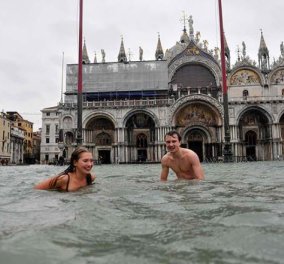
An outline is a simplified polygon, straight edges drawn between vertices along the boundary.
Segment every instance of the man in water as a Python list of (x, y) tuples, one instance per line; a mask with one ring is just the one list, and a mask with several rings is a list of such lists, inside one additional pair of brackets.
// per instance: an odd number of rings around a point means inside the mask
[(178, 179), (183, 179), (194, 180), (192, 179), (203, 180), (204, 178), (204, 173), (199, 160), (198, 155), (194, 151), (180, 147), (181, 142), (181, 138), (180, 134), (176, 131), (169, 131), (165, 136), (165, 140), (166, 146), (168, 153), (163, 156), (161, 160), (162, 169), (160, 177), (161, 181), (166, 181), (169, 173), (169, 169), (171, 169), (175, 172)]

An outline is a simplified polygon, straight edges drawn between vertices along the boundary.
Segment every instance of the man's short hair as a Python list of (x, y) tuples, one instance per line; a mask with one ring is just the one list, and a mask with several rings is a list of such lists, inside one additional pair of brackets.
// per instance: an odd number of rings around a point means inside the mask
[(167, 132), (165, 136), (166, 137), (167, 136), (171, 136), (171, 137), (175, 135), (178, 137), (179, 141), (181, 141), (181, 139), (182, 139), (180, 134), (178, 134), (180, 133), (175, 130), (170, 130), (172, 131)]

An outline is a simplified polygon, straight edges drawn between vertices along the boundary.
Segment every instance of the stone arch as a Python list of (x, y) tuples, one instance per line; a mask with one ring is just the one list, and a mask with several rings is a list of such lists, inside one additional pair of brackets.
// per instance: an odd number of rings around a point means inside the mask
[(101, 112), (90, 113), (84, 118), (83, 123), (83, 127), (86, 127), (89, 122), (94, 118), (101, 117), (101, 118), (105, 118), (109, 120), (113, 123), (116, 128), (117, 126), (117, 122), (116, 120), (111, 114), (100, 111)]
[[(238, 115), (237, 120), (238, 134), (240, 145), (241, 154), (251, 161), (258, 160), (270, 160), (273, 154), (272, 151), (271, 137), (272, 137), (271, 131), (272, 117), (263, 109), (256, 106), (252, 106), (245, 109)], [(256, 140), (256, 144), (249, 144), (248, 139), (251, 134)]]
[(143, 113), (149, 116), (153, 119), (154, 122), (156, 127), (159, 127), (160, 126), (160, 122), (156, 115), (150, 111), (142, 109), (137, 109), (135, 110), (131, 110), (127, 113), (125, 115), (123, 119), (123, 127), (126, 127), (126, 124), (129, 119), (130, 118), (134, 115), (138, 113)]
[(175, 72), (170, 80), (172, 87), (176, 87), (181, 95), (182, 96), (186, 95), (189, 93), (198, 93), (198, 91), (205, 94), (210, 93), (214, 98), (218, 98), (220, 87), (217, 85), (216, 78), (210, 68), (200, 63), (196, 63), (192, 62), (193, 63), (188, 63), (181, 65), (175, 71)]
[(85, 124), (85, 131), (84, 129), (85, 136), (85, 140), (86, 144), (93, 144), (100, 145), (101, 146), (104, 142), (106, 146), (110, 146), (115, 140), (115, 125), (112, 119), (110, 119), (108, 115), (98, 113), (98, 114), (90, 116), (88, 120)]
[(258, 111), (264, 115), (267, 119), (269, 124), (273, 123), (273, 117), (264, 109), (260, 107), (256, 106), (252, 106), (248, 107), (244, 109), (238, 114), (237, 113), (236, 124), (239, 124), (241, 118), (245, 113), (253, 110)]
[(206, 95), (199, 94), (197, 95), (191, 95), (183, 97), (176, 101), (174, 105), (173, 104), (170, 110), (169, 124), (173, 124), (173, 126), (176, 126), (177, 116), (180, 110), (192, 104), (199, 104), (208, 108), (212, 111), (217, 118), (216, 121), (216, 125), (218, 126), (222, 126), (224, 114), (223, 113), (223, 107), (218, 101), (211, 97)]
[(213, 136), (211, 132), (212, 131), (209, 131), (204, 125), (198, 124), (200, 125), (192, 125), (187, 127), (184, 131), (182, 137), (182, 142), (186, 142), (187, 138), (187, 135), (192, 131), (196, 129), (200, 130), (206, 138), (206, 143), (211, 143), (213, 138)]
[(268, 79), (269, 83), (272, 84), (276, 85), (280, 84), (284, 84), (284, 67), (280, 67), (275, 69), (269, 74)]
[(204, 66), (206, 68), (212, 73), (215, 79), (217, 87), (218, 86), (220, 86), (221, 76), (221, 72), (220, 68), (217, 64), (210, 60), (204, 57), (198, 56), (183, 56), (173, 61), (169, 66), (169, 80), (172, 80), (173, 77), (176, 72), (183, 66), (192, 64)]
[(191, 149), (197, 153), (201, 161), (205, 159), (209, 160), (221, 155), (222, 150), (221, 141), (223, 118), (223, 107), (218, 101), (211, 97), (199, 94), (200, 95), (193, 95), (181, 98), (172, 106), (171, 113), (172, 114), (169, 121), (180, 133), (183, 139), (183, 146)]
[(279, 123), (282, 121), (284, 122), (284, 108), (283, 108), (278, 115), (276, 122)]
[(72, 129), (74, 121), (73, 123), (73, 117), (70, 115), (66, 115), (62, 117), (62, 127), (64, 130), (68, 130)]
[(73, 133), (74, 132), (68, 131), (64, 133), (64, 141), (65, 145), (72, 145), (70, 144), (74, 143), (75, 139), (75, 137)]
[(126, 143), (129, 150), (129, 159), (141, 162), (144, 162), (150, 158), (153, 154), (153, 145), (156, 139), (156, 133), (157, 121), (153, 117), (148, 111), (138, 110), (129, 112), (124, 120), (125, 128), (124, 139)]
[(246, 85), (244, 86), (253, 85), (264, 85), (265, 81), (265, 79), (263, 75), (259, 70), (252, 67), (247, 67), (243, 66), (232, 71), (228, 76), (228, 80), (229, 86), (239, 86)]
[(212, 136), (208, 129), (205, 127), (201, 125), (193, 125), (185, 129), (185, 130), (182, 136), (182, 141), (184, 146), (194, 151), (198, 156), (201, 162), (208, 156), (207, 154), (208, 150), (207, 148), (208, 144), (210, 144), (212, 140)]

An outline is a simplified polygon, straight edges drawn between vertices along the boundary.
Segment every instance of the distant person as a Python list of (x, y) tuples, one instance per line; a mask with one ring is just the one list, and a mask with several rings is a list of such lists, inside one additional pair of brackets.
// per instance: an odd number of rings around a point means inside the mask
[(58, 162), (60, 166), (63, 166), (65, 161), (63, 156), (61, 156), (60, 155), (59, 160)]
[(178, 179), (183, 179), (194, 180), (192, 179), (203, 180), (204, 178), (204, 173), (202, 168), (197, 154), (192, 150), (180, 147), (181, 141), (181, 137), (178, 132), (173, 130), (169, 132), (165, 135), (165, 139), (166, 147), (168, 152), (162, 157), (161, 161), (162, 169), (160, 177), (161, 181), (166, 181), (171, 168), (175, 172)]
[(72, 191), (76, 191), (82, 187), (92, 184), (95, 179), (95, 175), (91, 175), (91, 170), (93, 166), (93, 157), (91, 152), (87, 149), (83, 147), (78, 147), (72, 153), (69, 167), (67, 169), (56, 176), (47, 179), (41, 182), (34, 186), (35, 189), (44, 190), (50, 190), (67, 191), (65, 192)]

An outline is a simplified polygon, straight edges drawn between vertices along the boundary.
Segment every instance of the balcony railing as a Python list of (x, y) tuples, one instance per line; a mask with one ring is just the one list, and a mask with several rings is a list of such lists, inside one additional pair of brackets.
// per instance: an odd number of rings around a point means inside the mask
[[(171, 105), (176, 101), (172, 98), (167, 98), (169, 99), (152, 99), (132, 100), (111, 100), (99, 101), (83, 102), (83, 108), (120, 108), (127, 107), (125, 108), (132, 107), (141, 107), (146, 106), (144, 107), (157, 106), (166, 106)], [(74, 103), (65, 103), (60, 105), (63, 108), (76, 108), (78, 104)]]
[(265, 102), (284, 102), (284, 96), (245, 96), (247, 97), (243, 96), (245, 97), (229, 97), (229, 103), (237, 103), (239, 102), (244, 103), (248, 103)]

